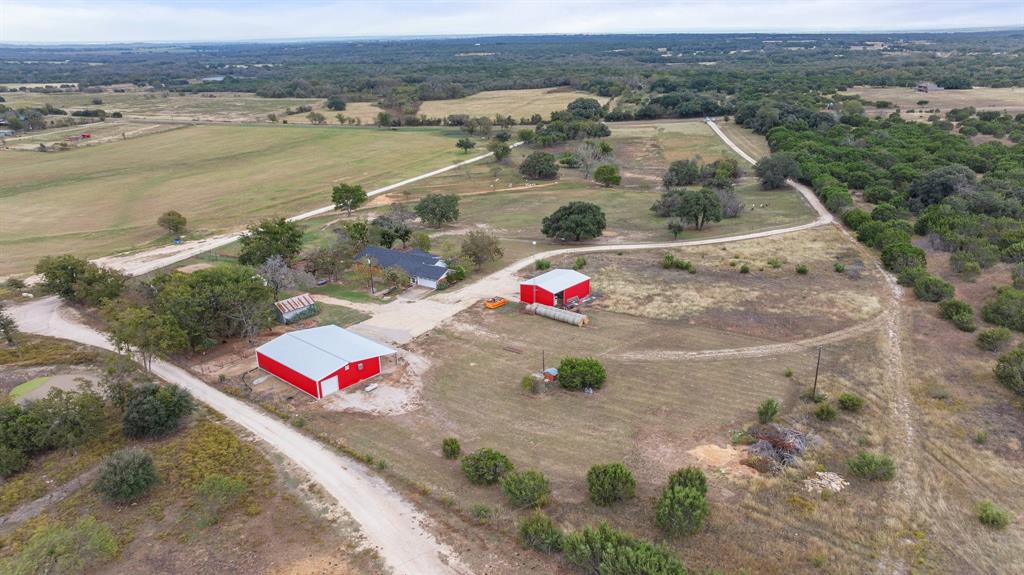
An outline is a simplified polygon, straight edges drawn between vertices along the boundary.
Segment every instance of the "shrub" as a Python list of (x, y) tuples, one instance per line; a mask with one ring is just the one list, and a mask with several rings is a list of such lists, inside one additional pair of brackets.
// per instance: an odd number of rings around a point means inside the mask
[(493, 511), (489, 506), (482, 504), (474, 504), (470, 509), (471, 516), (476, 520), (478, 524), (484, 525), (489, 524), (493, 517)]
[(767, 264), (773, 269), (778, 269), (782, 267), (782, 261), (778, 258), (773, 257), (767, 260)]
[(821, 421), (833, 421), (837, 416), (837, 411), (833, 405), (829, 402), (821, 402), (815, 411), (815, 417)]
[(112, 455), (105, 460), (100, 469), (95, 486), (96, 490), (107, 500), (116, 503), (127, 503), (137, 500), (157, 483), (158, 477), (152, 458), (147, 452), (135, 449), (125, 449)]
[(28, 457), (22, 450), (5, 445), (0, 445), (0, 477), (9, 478), (27, 467), (29, 461)]
[(607, 372), (600, 362), (592, 358), (574, 358), (570, 357), (561, 360), (558, 370), (558, 381), (564, 389), (575, 391), (591, 388), (596, 390), (602, 388), (607, 378)]
[(531, 179), (553, 179), (557, 178), (558, 172), (558, 165), (554, 156), (548, 152), (535, 151), (528, 156), (519, 167), (519, 172), (525, 177)]
[(843, 222), (850, 228), (856, 231), (860, 225), (871, 220), (873, 218), (866, 212), (859, 208), (848, 210), (842, 217)]
[(939, 307), (942, 317), (950, 321), (959, 329), (966, 332), (973, 332), (976, 328), (974, 321), (974, 312), (970, 305), (964, 301), (953, 298), (940, 301)]
[(783, 373), (785, 377), (789, 378), (793, 377), (794, 373), (792, 369), (790, 368), (786, 368)]
[(1006, 287), (998, 289), (996, 298), (983, 306), (982, 311), (982, 316), (985, 321), (1017, 331), (1024, 332), (1024, 291)]
[(1024, 290), (1024, 263), (1019, 263), (1012, 269), (1012, 284), (1014, 288), (1020, 290)]
[(663, 492), (656, 506), (656, 522), (661, 529), (670, 535), (691, 534), (700, 531), (709, 512), (705, 494), (692, 487), (674, 486), (669, 485)]
[(621, 463), (613, 463), (602, 465), (596, 465), (590, 468), (587, 474), (588, 489), (591, 501), (600, 506), (609, 506), (616, 502), (634, 497), (635, 491), (635, 480), (630, 470)]
[(1012, 333), (1009, 329), (1000, 326), (983, 331), (977, 336), (976, 343), (977, 347), (986, 351), (1002, 351), (1010, 342), (1012, 338)]
[(846, 462), (851, 474), (860, 478), (871, 481), (887, 481), (893, 479), (895, 475), (895, 464), (891, 457), (884, 455), (877, 455), (861, 450), (853, 457), (849, 458)]
[(670, 476), (668, 482), (668, 487), (678, 487), (691, 488), (696, 490), (705, 496), (707, 492), (707, 482), (705, 474), (701, 469), (694, 467), (687, 467), (676, 471)]
[(923, 250), (909, 243), (900, 243), (891, 243), (882, 249), (881, 258), (884, 266), (895, 273), (899, 273), (906, 269), (926, 266), (926, 258)]
[(695, 268), (690, 261), (675, 258), (672, 254), (665, 254), (661, 264), (663, 269), (678, 269), (687, 271), (691, 273), (695, 273)]
[(157, 437), (178, 429), (182, 419), (193, 411), (194, 405), (190, 393), (175, 385), (162, 386), (152, 383), (145, 383), (131, 389), (128, 393), (122, 421), (124, 434), (132, 438), (140, 438)]
[(742, 264), (739, 270), (741, 274), (747, 274), (751, 271), (750, 270), (749, 266), (746, 264)]
[(520, 522), (517, 531), (518, 541), (524, 548), (533, 549), (541, 552), (550, 553), (558, 552), (562, 550), (563, 533), (546, 514), (538, 510), (532, 513)]
[(488, 448), (482, 448), (463, 458), (461, 463), (461, 467), (468, 480), (472, 483), (478, 485), (494, 485), (506, 473), (512, 470), (514, 466), (504, 454)]
[(800, 275), (807, 275), (809, 270), (809, 269), (806, 265), (802, 264), (798, 264), (795, 268), (796, 273)]
[(500, 481), (503, 492), (514, 507), (542, 507), (547, 504), (550, 493), (550, 484), (543, 474), (537, 471), (528, 470), (520, 472), (510, 472), (503, 476)]
[(583, 257), (577, 257), (574, 262), (573, 267), (574, 270), (579, 270), (585, 267), (587, 263), (586, 259)]
[(946, 281), (926, 273), (916, 278), (913, 285), (913, 290), (916, 297), (923, 301), (936, 302), (952, 298), (955, 294), (954, 287)]
[(778, 413), (780, 405), (778, 401), (774, 399), (765, 399), (758, 407), (757, 411), (758, 419), (761, 424), (768, 424), (775, 418)]
[(196, 489), (201, 516), (200, 521), (200, 526), (205, 527), (219, 523), (223, 512), (236, 504), (245, 494), (248, 488), (247, 483), (242, 479), (231, 477), (218, 473), (210, 474)]
[(540, 259), (535, 261), (535, 270), (546, 270), (550, 268), (551, 264), (549, 260), (544, 259)]
[(834, 265), (834, 271), (838, 273), (842, 273), (845, 272), (845, 265), (837, 261)]
[(15, 575), (33, 575), (47, 573), (71, 574), (84, 572), (116, 557), (120, 549), (117, 537), (108, 524), (97, 521), (91, 514), (81, 518), (72, 526), (59, 521), (44, 523), (37, 528), (26, 542), (18, 547), (15, 555), (9, 559), (0, 561), (0, 572)]
[(1015, 349), (1000, 356), (994, 369), (997, 381), (1018, 394), (1024, 395), (1024, 343)]
[(859, 396), (852, 393), (843, 393), (838, 396), (837, 401), (840, 408), (846, 411), (856, 412), (861, 410), (864, 404), (864, 400)]
[(1009, 524), (1010, 520), (1009, 513), (989, 501), (983, 501), (977, 505), (977, 515), (980, 522), (984, 525), (997, 529), (1003, 529)]
[(461, 454), (461, 448), (459, 440), (457, 438), (449, 437), (442, 440), (442, 451), (443, 455), (446, 459), (453, 460), (457, 459)]
[(687, 571), (681, 562), (666, 549), (635, 538), (603, 523), (594, 528), (588, 527), (564, 536), (562, 544), (566, 560), (583, 572), (589, 574), (614, 575), (686, 575)]

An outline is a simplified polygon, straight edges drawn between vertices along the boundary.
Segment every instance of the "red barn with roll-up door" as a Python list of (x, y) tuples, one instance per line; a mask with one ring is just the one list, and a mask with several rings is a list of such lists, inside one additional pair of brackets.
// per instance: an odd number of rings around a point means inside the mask
[(536, 303), (557, 307), (563, 306), (568, 302), (575, 298), (582, 300), (590, 294), (590, 278), (578, 271), (566, 269), (553, 269), (543, 274), (520, 283), (520, 301), (527, 304)]
[(260, 368), (312, 396), (319, 399), (380, 373), (382, 357), (397, 353), (393, 349), (333, 325), (328, 325), (284, 334), (257, 348), (257, 361)]

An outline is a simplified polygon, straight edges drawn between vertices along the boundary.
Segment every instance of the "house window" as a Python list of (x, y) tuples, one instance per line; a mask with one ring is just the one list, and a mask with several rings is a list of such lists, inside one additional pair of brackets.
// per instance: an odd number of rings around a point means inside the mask
[(363, 370), (363, 363), (358, 363), (357, 368), (359, 370)]

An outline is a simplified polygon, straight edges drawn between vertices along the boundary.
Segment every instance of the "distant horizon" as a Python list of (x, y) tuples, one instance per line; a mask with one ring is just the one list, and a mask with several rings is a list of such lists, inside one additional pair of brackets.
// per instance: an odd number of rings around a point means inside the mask
[(1017, 0), (949, 0), (939, 3), (922, 0), (777, 0), (771, 4), (754, 0), (711, 1), (707, 0), (644, 0), (628, 3), (605, 0), (506, 0), (502, 2), (466, 0), (386, 1), (370, 3), (341, 0), (302, 0), (285, 4), (256, 0), (134, 0), (53, 0), (44, 4), (22, 0), (4, 0), (0, 5), (0, 45), (50, 45), (258, 43), (435, 39), (519, 36), (565, 36), (707, 34), (835, 34), (962, 33), (1024, 30), (1024, 2)]
[(124, 46), (136, 45), (217, 44), (253, 44), (384, 41), (446, 40), (499, 38), (637, 36), (682, 36), (727, 35), (817, 36), (834, 35), (860, 35), (865, 36), (885, 34), (966, 34), (1012, 32), (1024, 32), (1024, 26), (1008, 26), (955, 29), (912, 30), (904, 29), (803, 31), (763, 31), (753, 30), (731, 31), (689, 31), (613, 32), (581, 33), (512, 33), (490, 34), (454, 34), (387, 36), (294, 37), (211, 40), (191, 39), (171, 40), (77, 41), (0, 41), (0, 46), (44, 46), (61, 47), (117, 45)]

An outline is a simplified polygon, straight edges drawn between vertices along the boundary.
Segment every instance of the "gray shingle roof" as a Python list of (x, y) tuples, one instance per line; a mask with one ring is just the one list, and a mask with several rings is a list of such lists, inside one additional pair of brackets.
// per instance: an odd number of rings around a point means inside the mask
[(404, 251), (389, 249), (378, 246), (366, 246), (356, 257), (356, 261), (365, 262), (368, 257), (373, 259), (379, 267), (386, 268), (396, 266), (402, 269), (413, 278), (422, 278), (436, 281), (442, 278), (448, 270), (447, 266), (442, 263), (440, 257), (417, 249)]

